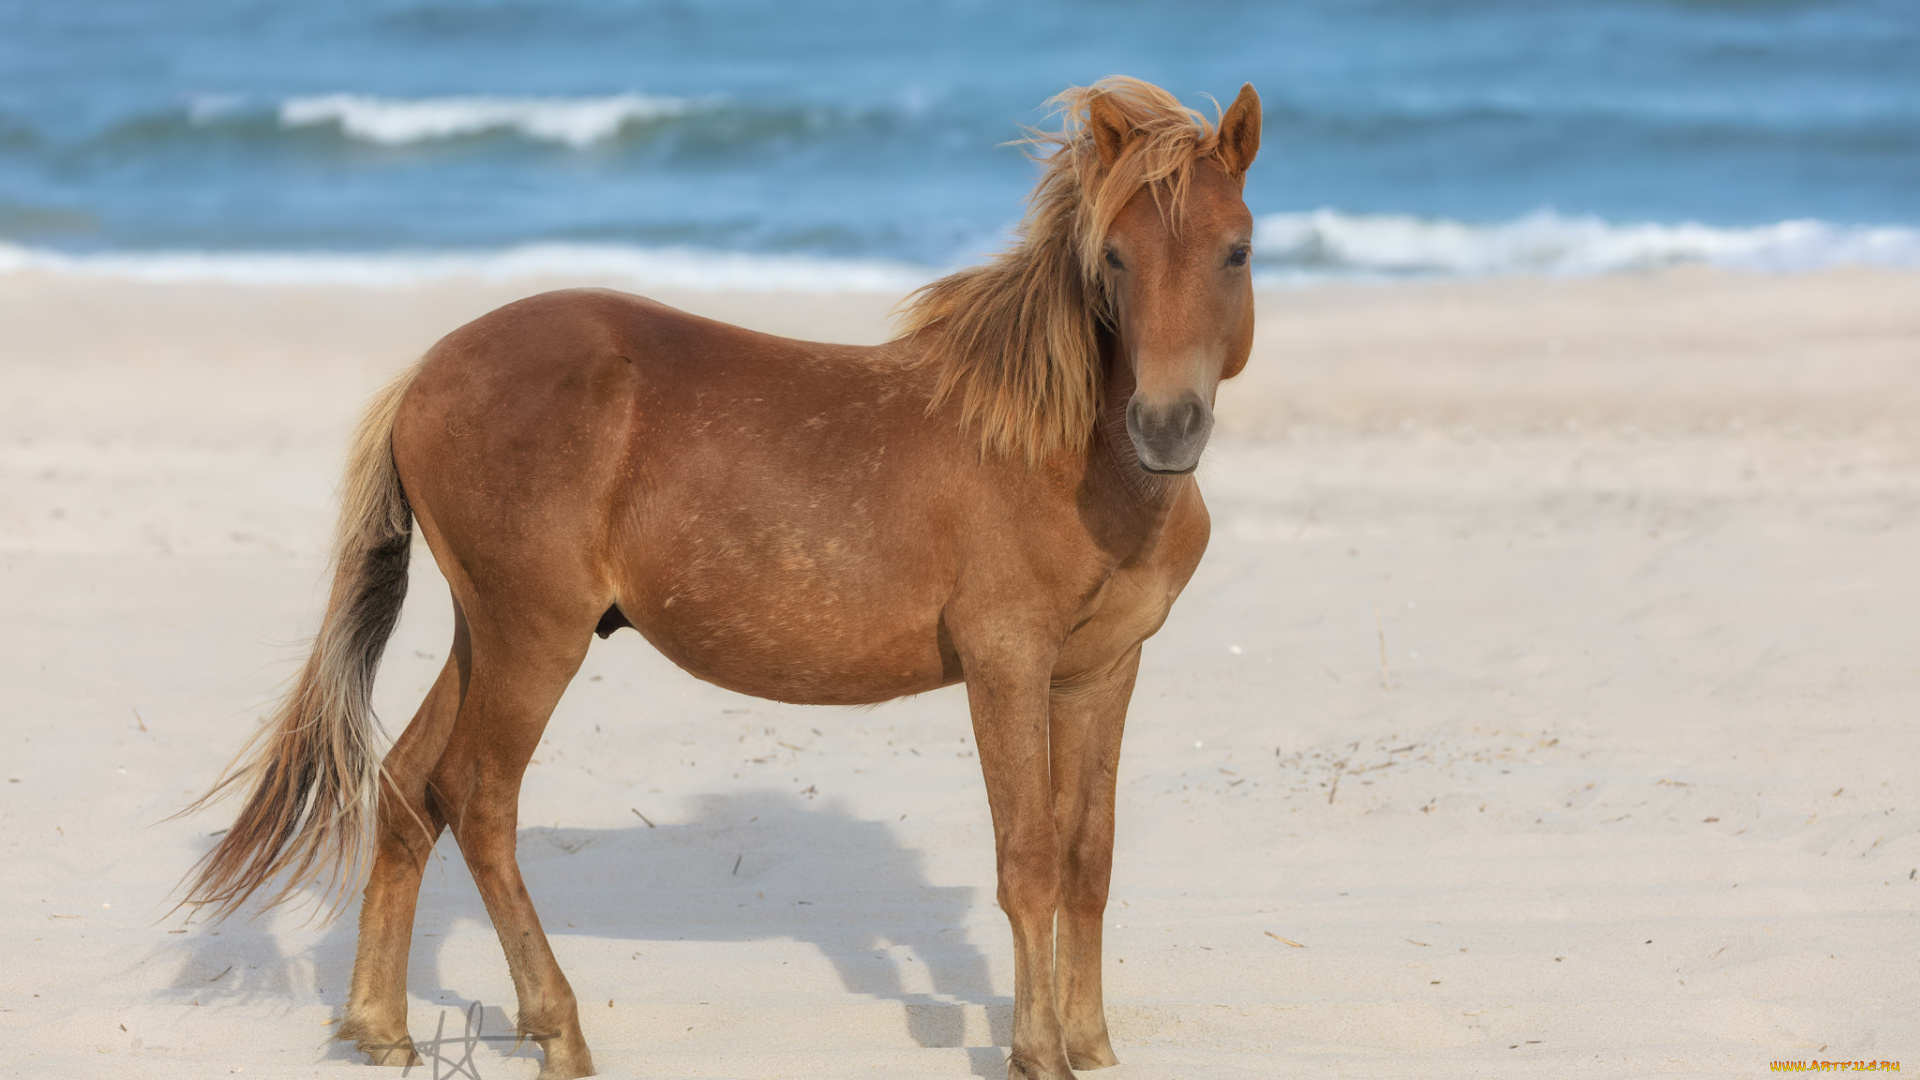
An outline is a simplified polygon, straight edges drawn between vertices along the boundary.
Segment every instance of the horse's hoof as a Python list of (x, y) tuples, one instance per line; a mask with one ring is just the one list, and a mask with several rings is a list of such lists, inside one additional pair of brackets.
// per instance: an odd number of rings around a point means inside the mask
[(1073, 1074), (1065, 1059), (1065, 1055), (1057, 1053), (1054, 1055), (1058, 1060), (1043, 1065), (1039, 1062), (1016, 1053), (1010, 1056), (1008, 1064), (1008, 1080), (1074, 1080)]
[(416, 1067), (425, 1064), (408, 1036), (402, 1036), (399, 1040), (392, 1042), (371, 1043), (364, 1041), (357, 1044), (357, 1049), (368, 1055), (369, 1064), (376, 1066)]
[(371, 1026), (354, 1017), (350, 1012), (336, 1031), (336, 1039), (354, 1041), (357, 1050), (367, 1055), (369, 1064), (377, 1066), (414, 1067), (424, 1064), (402, 1022), (397, 1025), (379, 1025), (387, 1030), (376, 1034)]

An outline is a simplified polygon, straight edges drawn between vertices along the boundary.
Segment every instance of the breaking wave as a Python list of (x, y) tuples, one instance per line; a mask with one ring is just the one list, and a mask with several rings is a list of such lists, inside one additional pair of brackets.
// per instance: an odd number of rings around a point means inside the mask
[(287, 128), (334, 124), (347, 136), (388, 146), (395, 146), (511, 129), (528, 138), (582, 148), (614, 136), (626, 126), (680, 117), (694, 110), (693, 101), (633, 93), (596, 97), (455, 96), (401, 99), (342, 93), (289, 99), (279, 104), (278, 119)]
[(1769, 271), (1792, 271), (1846, 264), (1920, 266), (1920, 229), (1900, 226), (1841, 225), (1815, 220), (1794, 220), (1750, 227), (1714, 227), (1691, 222), (1619, 224), (1597, 218), (1541, 212), (1505, 222), (1485, 225), (1401, 215), (1359, 215), (1324, 209), (1306, 213), (1272, 214), (1257, 220), (1256, 247), (1260, 267), (1292, 276), (1356, 274), (1405, 275), (1579, 275), (1651, 269), (1687, 262)]
[[(1326, 210), (1266, 215), (1256, 221), (1256, 279), (1270, 284), (1359, 277), (1385, 278), (1512, 275), (1573, 276), (1652, 270), (1689, 262), (1768, 272), (1804, 271), (1839, 265), (1920, 266), (1920, 227), (1837, 225), (1813, 219), (1748, 227), (1716, 227), (1695, 223), (1622, 224), (1546, 212), (1488, 225), (1402, 215), (1363, 215)], [(723, 251), (694, 246), (643, 247), (611, 243), (537, 243), (483, 250), (292, 251), (192, 250), (74, 253), (0, 242), (0, 274), (34, 272), (163, 283), (206, 281), (232, 284), (393, 286), (457, 279), (603, 281), (643, 287), (777, 291), (906, 293), (945, 270), (898, 259)]]

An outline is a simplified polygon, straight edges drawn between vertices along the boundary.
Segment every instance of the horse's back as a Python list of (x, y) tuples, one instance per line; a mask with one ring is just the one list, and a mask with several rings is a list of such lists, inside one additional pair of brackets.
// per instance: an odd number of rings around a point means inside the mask
[(699, 454), (706, 442), (724, 443), (735, 457), (789, 427), (818, 428), (831, 417), (868, 412), (875, 401), (891, 401), (894, 392), (877, 373), (877, 350), (781, 338), (693, 315), (639, 296), (597, 288), (543, 293), (496, 309), (448, 334), (428, 352), (400, 408), (394, 439), (402, 473), (420, 473), (421, 484), (409, 484), (409, 497), (423, 495), (434, 474), (456, 464), (483, 471), (491, 483), (535, 504), (604, 488), (643, 458)]
[(875, 348), (810, 342), (768, 334), (689, 313), (642, 296), (607, 289), (581, 288), (542, 293), (502, 306), (449, 333), (428, 352), (422, 371), (423, 379), (442, 373), (472, 388), (476, 382), (505, 383), (516, 396), (553, 387), (578, 387), (580, 378), (639, 375), (658, 387), (722, 384), (756, 372), (763, 378), (785, 368), (817, 374), (830, 369), (864, 369)]

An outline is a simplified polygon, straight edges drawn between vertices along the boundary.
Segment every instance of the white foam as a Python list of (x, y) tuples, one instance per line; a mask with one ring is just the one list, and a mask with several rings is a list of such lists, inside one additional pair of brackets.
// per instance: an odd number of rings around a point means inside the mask
[(538, 244), (482, 253), (428, 252), (362, 253), (304, 252), (223, 253), (193, 251), (71, 254), (0, 243), (0, 274), (32, 272), (166, 284), (203, 282), (263, 286), (335, 285), (385, 287), (453, 280), (503, 280), (530, 279), (705, 290), (904, 293), (931, 279), (937, 272), (911, 264), (878, 260), (834, 260), (794, 255), (760, 255), (680, 249), (647, 249), (607, 245)]
[[(1392, 215), (1351, 215), (1323, 209), (1312, 213), (1261, 217), (1255, 233), (1262, 280), (1310, 280), (1353, 275), (1575, 275), (1646, 269), (1690, 261), (1769, 271), (1794, 271), (1846, 264), (1920, 266), (1920, 229), (1898, 226), (1845, 226), (1805, 219), (1743, 229), (1716, 228), (1693, 223), (1622, 225), (1545, 213), (1487, 226)], [(464, 279), (602, 282), (649, 288), (902, 294), (938, 276), (939, 269), (897, 261), (584, 244), (534, 244), (492, 251), (294, 252), (161, 251), (72, 254), (0, 242), (0, 274), (33, 272), (158, 283), (212, 282), (267, 286), (336, 285), (382, 287)]]
[(1656, 268), (1688, 261), (1771, 271), (1803, 270), (1843, 264), (1920, 265), (1920, 229), (1896, 226), (1839, 225), (1815, 220), (1793, 220), (1746, 228), (1718, 228), (1690, 222), (1617, 224), (1593, 217), (1572, 217), (1544, 211), (1507, 222), (1485, 225), (1399, 215), (1355, 215), (1324, 209), (1312, 212), (1268, 215), (1257, 221), (1256, 244), (1260, 264), (1310, 276), (1329, 273), (1480, 275), (1503, 274), (1575, 275)]
[(287, 99), (279, 107), (279, 120), (287, 128), (336, 122), (348, 136), (386, 145), (399, 145), (498, 130), (515, 130), (529, 137), (581, 148), (615, 135), (625, 124), (675, 117), (691, 111), (694, 105), (687, 100), (630, 93), (596, 97), (449, 96), (414, 99), (393, 99), (344, 93)]

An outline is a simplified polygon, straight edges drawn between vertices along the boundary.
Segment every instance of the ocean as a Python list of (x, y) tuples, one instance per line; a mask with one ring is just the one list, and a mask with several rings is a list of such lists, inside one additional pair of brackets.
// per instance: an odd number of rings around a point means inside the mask
[(870, 4), (743, 0), (335, 0), (0, 2), (0, 269), (184, 279), (387, 282), (463, 274), (572, 273), (684, 284), (897, 289), (1004, 245), (1036, 171), (1013, 141), (1061, 88), (1121, 72), (1157, 82), (1202, 109), (1251, 80), (1265, 103), (1265, 143), (1247, 186), (1263, 277), (1596, 273), (1699, 261), (1764, 269), (1920, 261), (1920, 8), (1913, 0), (1315, 0), (1295, 3), (1173, 0), (908, 0)]

